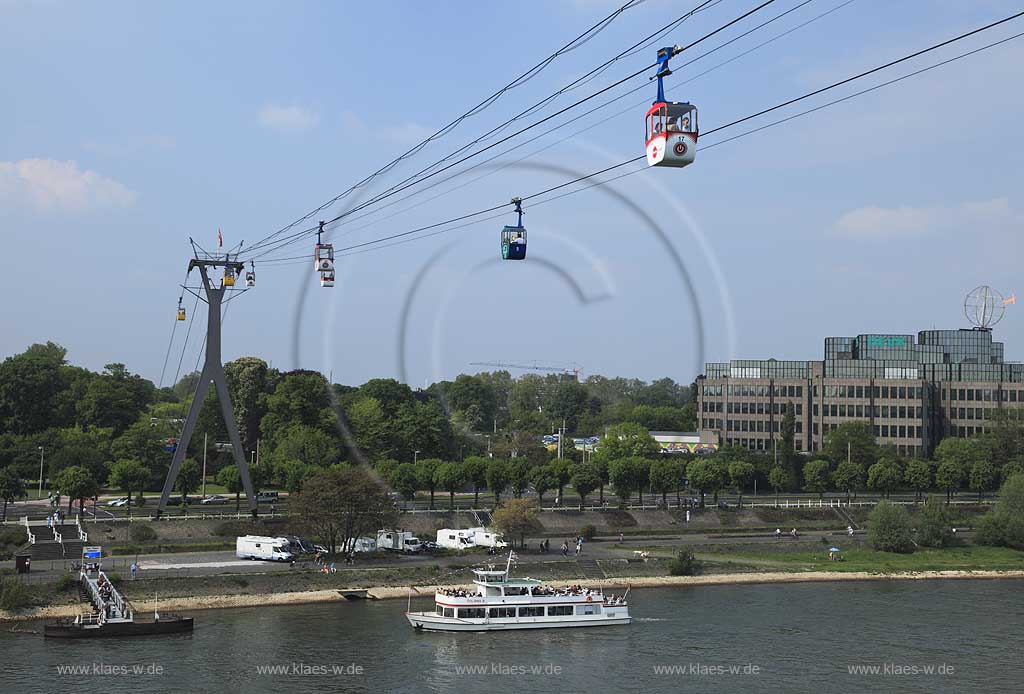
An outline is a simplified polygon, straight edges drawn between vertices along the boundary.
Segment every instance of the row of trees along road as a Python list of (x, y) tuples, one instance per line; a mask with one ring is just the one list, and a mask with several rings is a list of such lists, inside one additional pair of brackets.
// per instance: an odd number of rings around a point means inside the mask
[[(320, 373), (304, 371), (279, 372), (257, 357), (242, 357), (224, 365), (246, 459), (259, 449), (259, 461), (252, 471), (257, 487), (272, 485), (296, 492), (312, 474), (340, 463), (374, 464), (384, 460), (410, 465), (414, 460), (451, 461), (479, 457), (490, 448), (496, 459), (528, 457), (533, 467), (543, 456), (537, 438), (564, 426), (567, 436), (602, 435), (607, 427), (630, 421), (651, 429), (690, 430), (695, 426), (694, 389), (665, 378), (648, 384), (640, 380), (591, 376), (581, 383), (566, 375), (528, 375), (514, 380), (507, 371), (462, 376), (416, 391), (392, 379), (373, 379), (359, 386), (330, 385)], [(89, 498), (89, 490), (105, 486), (127, 493), (138, 503), (138, 491), (160, 489), (199, 375), (192, 372), (172, 386), (160, 388), (115, 362), (98, 373), (68, 363), (66, 350), (55, 343), (38, 344), (0, 362), (0, 470), (22, 483), (0, 487), (8, 499), (20, 498), (38, 477), (42, 460), (44, 481), (77, 499)], [(201, 461), (206, 458), (208, 475), (237, 496), (241, 485), (229, 455), (217, 445), (227, 440), (215, 392), (208, 393), (179, 478), (178, 490), (186, 500), (201, 485)], [(522, 489), (522, 465), (510, 470), (508, 487)], [(458, 476), (450, 466), (439, 483), (450, 486)], [(425, 487), (436, 484), (421, 471), (418, 478)], [(581, 475), (581, 488), (594, 479)], [(564, 486), (565, 470), (556, 475)], [(571, 463), (577, 454), (567, 451)]]

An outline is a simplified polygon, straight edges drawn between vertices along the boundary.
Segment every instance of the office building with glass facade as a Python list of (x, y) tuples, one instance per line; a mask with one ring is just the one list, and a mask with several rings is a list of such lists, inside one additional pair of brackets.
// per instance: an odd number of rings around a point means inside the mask
[(893, 444), (905, 456), (929, 456), (943, 436), (971, 436), (991, 428), (995, 410), (1024, 405), (1024, 364), (1003, 362), (1004, 344), (993, 341), (990, 329), (924, 330), (915, 336), (900, 334), (865, 334), (854, 337), (826, 337), (823, 361), (735, 360), (725, 363), (706, 363), (705, 373), (698, 378), (698, 430), (702, 442), (770, 451), (779, 432), (786, 406), (792, 402), (796, 419), (795, 445), (800, 452), (820, 450), (829, 431), (845, 421), (865, 420), (870, 423), (880, 444)]

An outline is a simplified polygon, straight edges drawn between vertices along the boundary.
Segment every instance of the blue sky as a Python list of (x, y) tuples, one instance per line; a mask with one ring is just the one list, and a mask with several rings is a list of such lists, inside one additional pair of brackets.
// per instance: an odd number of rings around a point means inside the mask
[[(905, 82), (705, 152), (687, 170), (650, 170), (527, 210), (531, 257), (524, 263), (498, 263), (498, 231), (512, 214), (425, 239), (344, 258), (334, 290), (320, 289), (308, 263), (257, 264), (258, 287), (232, 303), (225, 322), (224, 358), (254, 354), (284, 369), (300, 366), (331, 372), (337, 382), (358, 383), (375, 376), (403, 376), (413, 385), (471, 370), (470, 361), (577, 361), (589, 373), (692, 380), (702, 359), (820, 357), (824, 336), (964, 326), (962, 296), (979, 283), (1021, 294), (1016, 273), (1024, 224), (1021, 72), (1024, 38)], [(502, 3), (63, 2), (0, 0), (0, 76), (6, 98), (0, 113), (0, 326), (0, 356), (50, 338), (68, 347), (70, 360), (97, 369), (114, 360), (159, 380), (192, 238), (210, 249), (222, 228), (227, 246), (264, 237), (338, 193), (497, 89), (622, 3), (592, 0)], [(816, 1), (676, 73), (667, 81), (673, 98), (697, 103), (704, 131), (1014, 12), (1013, 2), (857, 1), (683, 86), (683, 81), (841, 3)], [(606, 95), (647, 86), (602, 111), (581, 107), (549, 123), (570, 125), (468, 174), (332, 232), (339, 248), (492, 206), (643, 154), (642, 120), (655, 88), (641, 76)], [(377, 193), (481, 134), (699, 4), (650, 0), (626, 12), (604, 31), (376, 183)], [(679, 26), (660, 44), (686, 44), (758, 3), (723, 0)], [(1023, 30), (1021, 20), (836, 92), (833, 98)], [(653, 62), (654, 47), (625, 59), (539, 114), (543, 116)], [(780, 0), (692, 51), (696, 56), (799, 3)], [(1024, 357), (1020, 307), (1011, 306), (996, 332), (1011, 360)], [(176, 369), (185, 330), (177, 330), (165, 384)], [(200, 344), (193, 333), (181, 371), (193, 368)], [(550, 148), (506, 169), (498, 167), (549, 144)], [(311, 253), (305, 240), (276, 256)], [(702, 146), (743, 129), (739, 127), (702, 139)], [(626, 114), (586, 128), (634, 104)]]

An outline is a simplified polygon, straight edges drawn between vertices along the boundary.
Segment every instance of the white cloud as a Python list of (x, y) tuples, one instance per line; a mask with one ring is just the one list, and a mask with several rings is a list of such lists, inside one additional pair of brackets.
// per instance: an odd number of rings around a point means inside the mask
[(319, 121), (319, 114), (312, 110), (294, 105), (290, 106), (283, 106), (275, 104), (268, 104), (261, 109), (258, 116), (260, 124), (265, 127), (274, 130), (288, 132), (304, 131), (315, 127)]
[(869, 206), (855, 209), (845, 213), (832, 225), (832, 232), (836, 235), (860, 239), (886, 239), (916, 237), (947, 231), (954, 228), (965, 233), (997, 232), (1019, 227), (1024, 221), (1024, 213), (1013, 209), (1007, 197), (980, 201), (966, 201), (950, 206), (911, 207), (903, 206), (892, 208)]
[(6, 204), (23, 204), (40, 211), (82, 212), (103, 209), (129, 207), (136, 201), (137, 194), (118, 182), (89, 170), (80, 170), (76, 162), (47, 159), (26, 159), (14, 162), (0, 162), (0, 200), (4, 200)]
[(428, 138), (436, 132), (435, 128), (411, 122), (392, 124), (385, 124), (379, 128), (371, 131), (370, 126), (358, 114), (347, 110), (342, 112), (340, 120), (342, 128), (350, 137), (360, 139), (370, 136), (379, 141), (394, 143), (406, 146), (412, 146)]

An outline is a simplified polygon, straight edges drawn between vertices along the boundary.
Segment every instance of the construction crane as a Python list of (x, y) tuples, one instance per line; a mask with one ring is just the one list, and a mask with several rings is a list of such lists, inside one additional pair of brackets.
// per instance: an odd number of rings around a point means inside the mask
[(572, 375), (576, 381), (579, 381), (580, 374), (582, 370), (581, 366), (575, 362), (571, 362), (566, 365), (561, 365), (545, 364), (537, 361), (527, 362), (492, 362), (472, 362), (470, 365), (496, 368), (539, 371), (551, 373), (562, 373), (568, 375)]

